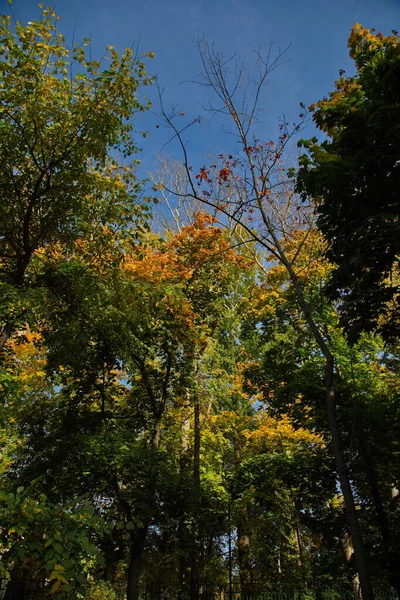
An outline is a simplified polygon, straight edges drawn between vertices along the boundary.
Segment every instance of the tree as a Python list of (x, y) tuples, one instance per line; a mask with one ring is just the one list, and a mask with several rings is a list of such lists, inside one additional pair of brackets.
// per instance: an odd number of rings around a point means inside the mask
[[(71, 55), (64, 54), (51, 9), (44, 9), (41, 21), (6, 29), (16, 71), (26, 64), (25, 83), (14, 81), (6, 59), (0, 64), (5, 80), (15, 84), (15, 93), (6, 86), (4, 98), (19, 99), (11, 115), (1, 103), (9, 135), (17, 147), (11, 168), (5, 151), (2, 178), (15, 210), (0, 209), (0, 265), (2, 346), (0, 368), (0, 539), (1, 573), (10, 578), (6, 597), (21, 595), (22, 579), (37, 578), (59, 597), (71, 598), (86, 592), (92, 580), (106, 579), (89, 593), (114, 596), (113, 583), (126, 587), (128, 600), (137, 600), (143, 590), (194, 599), (229, 582), (246, 594), (288, 583), (303, 593), (330, 571), (328, 581), (347, 585), (360, 574), (364, 600), (372, 599), (362, 535), (374, 581), (397, 585), (400, 463), (398, 459), (399, 351), (395, 344), (385, 349), (379, 336), (364, 333), (351, 348), (339, 324), (336, 307), (323, 291), (333, 267), (324, 257), (325, 239), (315, 225), (315, 204), (296, 195), (283, 158), (299, 126), (281, 123), (277, 141), (257, 139), (257, 104), (264, 81), (279, 59), (262, 60), (253, 103), (238, 103), (235, 93), (252, 88), (245, 69), (229, 76), (230, 62), (205, 45), (202, 53), (205, 82), (221, 102), (214, 110), (231, 118), (239, 143), (234, 153), (216, 157), (210, 165), (192, 170), (175, 117), (164, 115), (181, 143), (185, 158), (182, 165), (164, 161), (161, 175), (152, 177), (153, 190), (162, 197), (153, 220), (143, 222), (144, 210), (134, 166), (123, 155), (136, 151), (130, 136), (132, 111), (117, 103), (120, 91), (134, 100), (143, 69), (133, 55), (126, 71), (110, 48), (111, 69), (83, 59), (79, 48)], [(117, 84), (115, 107), (97, 94)], [(66, 161), (57, 162), (58, 140), (67, 147)], [(49, 44), (48, 67), (38, 60)], [(63, 74), (63, 60), (79, 70)], [(110, 123), (100, 109), (104, 100)]]
[[(303, 283), (308, 300), (315, 309), (317, 324), (328, 333), (335, 355), (337, 372), (336, 389), (338, 400), (338, 417), (342, 432), (347, 463), (357, 497), (361, 526), (365, 535), (374, 581), (390, 582), (395, 589), (399, 591), (397, 546), (396, 503), (391, 500), (391, 487), (398, 481), (397, 440), (397, 404), (393, 394), (394, 374), (388, 365), (382, 338), (363, 333), (356, 345), (350, 347), (338, 323), (339, 316), (323, 293), (326, 277), (332, 267), (321, 256), (315, 261), (321, 234), (316, 230), (310, 234), (302, 258), (304, 264)], [(329, 430), (325, 412), (320, 405), (321, 383), (319, 375), (323, 360), (298, 311), (293, 289), (289, 287), (287, 274), (282, 267), (276, 266), (269, 269), (268, 278), (254, 295), (245, 332), (253, 339), (252, 362), (245, 376), (261, 389), (272, 414), (286, 412), (300, 425), (310, 427), (328, 436)], [(348, 538), (344, 528), (345, 524), (338, 515), (336, 531), (342, 541)], [(316, 530), (324, 531), (323, 521), (316, 519)], [(324, 490), (329, 489), (328, 480), (318, 487)], [(291, 240), (285, 248), (288, 253), (295, 240)], [(350, 573), (354, 566), (351, 559), (348, 566)], [(314, 515), (319, 511), (315, 502), (313, 509)], [(326, 537), (327, 546), (333, 544)], [(333, 498), (334, 487), (330, 487)]]
[(88, 39), (68, 50), (56, 26), (58, 18), (51, 7), (43, 8), (41, 18), (25, 25), (18, 21), (12, 28), (10, 17), (2, 15), (0, 19), (0, 84), (1, 92), (0, 115), (0, 182), (1, 196), (0, 219), (0, 283), (3, 297), (0, 316), (0, 349), (16, 327), (26, 321), (29, 292), (35, 286), (48, 248), (57, 244), (66, 252), (81, 237), (100, 237), (106, 225), (109, 231), (119, 232), (136, 219), (141, 211), (136, 205), (140, 187), (131, 165), (118, 162), (117, 155), (128, 158), (138, 151), (131, 135), (133, 127), (132, 119), (136, 111), (143, 111), (147, 107), (138, 101), (137, 92), (140, 82), (148, 83), (143, 61), (129, 49), (120, 54), (109, 45), (102, 62), (86, 57), (86, 48), (90, 43)]
[(396, 82), (400, 76), (400, 39), (395, 31), (389, 37), (355, 24), (347, 42), (356, 68), (356, 75), (346, 76), (342, 71), (330, 95), (310, 107), (316, 125), (329, 138), (320, 143), (314, 138), (302, 144), (308, 152), (301, 157), (297, 186), (304, 198), (314, 197), (318, 213), (318, 225), (329, 243), (328, 256), (336, 265), (329, 288), (330, 295), (340, 301), (343, 321), (354, 339), (364, 330), (369, 331), (378, 329), (387, 337), (398, 335), (400, 331), (399, 275), (400, 233), (398, 188), (400, 183), (400, 90)]
[[(183, 129), (177, 126), (174, 120), (174, 114), (170, 115), (162, 108), (162, 117), (173, 131), (181, 146), (190, 189), (186, 196), (189, 200), (202, 201), (230, 221), (240, 225), (248, 242), (256, 245), (267, 253), (267, 260), (279, 262), (286, 270), (295, 293), (299, 307), (325, 360), (324, 371), (325, 400), (338, 476), (345, 502), (347, 518), (354, 544), (356, 561), (364, 600), (371, 600), (373, 596), (366, 553), (344, 451), (340, 427), (337, 417), (335, 390), (335, 357), (326, 332), (318, 326), (312, 306), (307, 297), (296, 262), (313, 226), (313, 213), (308, 204), (302, 208), (287, 177), (282, 158), (288, 144), (300, 127), (294, 123), (292, 128), (285, 122), (281, 123), (279, 138), (275, 144), (272, 140), (260, 141), (254, 129), (258, 102), (262, 88), (269, 74), (279, 63), (280, 56), (273, 58), (270, 53), (266, 62), (258, 55), (259, 78), (254, 82), (242, 80), (244, 70), (236, 67), (233, 81), (229, 74), (229, 60), (205, 43), (200, 48), (203, 70), (202, 84), (211, 89), (218, 104), (212, 108), (213, 112), (227, 115), (233, 122), (240, 148), (236, 155), (221, 156), (213, 165), (202, 167), (194, 177), (182, 135)], [(284, 242), (298, 228), (302, 233), (292, 257), (286, 252)], [(240, 89), (248, 90), (253, 82), (253, 96), (243, 98), (242, 102), (236, 101), (235, 94)]]
[(21, 464), (28, 455), (36, 437), (46, 437), (46, 425), (54, 428), (50, 418), (57, 420), (57, 403), (61, 398), (54, 389), (54, 383), (46, 375), (46, 356), (42, 337), (27, 328), (18, 332), (7, 345), (3, 363), (0, 369), (0, 391), (7, 400), (2, 407), (0, 418), (0, 450), (2, 458), (0, 508), (1, 533), (0, 538), (1, 576), (11, 578), (7, 587), (7, 593), (16, 593), (14, 586), (24, 585), (18, 579), (29, 579), (34, 576), (39, 580), (46, 578), (52, 591), (66, 592), (84, 589), (87, 574), (101, 556), (95, 542), (97, 537), (104, 533), (103, 521), (95, 513), (85, 490), (75, 496), (54, 495), (51, 485), (45, 485), (43, 471), (25, 478)]
[[(101, 261), (88, 266), (79, 262), (79, 253), (48, 274), (53, 278), (51, 305), (47, 307), (48, 317), (41, 322), (46, 352), (39, 363), (30, 367), (12, 358), (20, 348), (13, 339), (6, 344), (5, 383), (13, 375), (14, 401), (21, 395), (20, 428), (26, 433), (25, 444), (14, 463), (5, 488), (29, 484), (32, 478), (43, 478), (55, 506), (59, 496), (65, 501), (84, 492), (89, 493), (96, 510), (110, 522), (111, 538), (100, 540), (100, 547), (123, 545), (122, 555), (127, 561), (128, 599), (137, 598), (143, 557), (150, 538), (158, 538), (152, 528), (162, 522), (163, 500), (168, 497), (169, 476), (175, 477), (163, 447), (163, 434), (175, 424), (171, 415), (186, 397), (200, 418), (197, 394), (196, 370), (218, 321), (225, 298), (236, 281), (237, 270), (244, 262), (230, 247), (222, 229), (213, 226), (212, 216), (200, 213), (193, 223), (165, 241), (155, 235), (149, 235), (147, 241), (125, 256), (122, 264), (105, 269)], [(40, 394), (39, 384), (33, 389), (35, 377), (43, 377), (43, 387), (52, 376), (53, 387), (43, 393), (45, 401), (32, 419), (29, 415)], [(197, 514), (190, 506), (191, 536), (198, 538)], [(195, 450), (197, 464), (193, 479), (199, 488), (199, 440)], [(15, 410), (7, 405), (3, 415), (14, 419)], [(198, 506), (199, 495), (191, 491), (192, 504)], [(210, 275), (215, 281), (215, 286), (209, 283)]]

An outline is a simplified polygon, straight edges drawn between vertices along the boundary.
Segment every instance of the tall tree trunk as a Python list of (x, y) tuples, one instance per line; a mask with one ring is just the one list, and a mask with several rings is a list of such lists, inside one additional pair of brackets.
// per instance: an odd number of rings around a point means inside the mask
[[(326, 403), (328, 419), (332, 439), (332, 443), (339, 480), (344, 499), (347, 520), (353, 540), (356, 565), (359, 574), (361, 587), (364, 600), (373, 600), (374, 596), (369, 574), (368, 562), (363, 541), (362, 534), (355, 505), (353, 493), (344, 456), (343, 447), (336, 411), (334, 380), (334, 359), (328, 344), (325, 340), (312, 314), (310, 306), (304, 294), (300, 280), (296, 274), (292, 263), (288, 258), (273, 226), (264, 211), (260, 200), (260, 209), (263, 216), (264, 222), (276, 248), (278, 257), (286, 269), (295, 291), (300, 308), (318, 346), (325, 359), (324, 379), (326, 395)], [(258, 190), (258, 182), (253, 163), (250, 159), (254, 189)]]
[(178, 600), (182, 600), (186, 583), (186, 577), (188, 568), (187, 549), (185, 545), (187, 529), (186, 523), (187, 517), (186, 497), (188, 473), (190, 462), (189, 442), (190, 420), (190, 416), (188, 415), (182, 422), (181, 431), (180, 466), (180, 485), (181, 507), (179, 516), (178, 531), (178, 545), (179, 553), (178, 576)]
[[(242, 592), (247, 594), (251, 593), (253, 585), (253, 575), (251, 562), (250, 529), (247, 508), (244, 506), (239, 506), (235, 512), (235, 516), (237, 536), (238, 566), (239, 564), (239, 576)], [(240, 465), (242, 460), (241, 455), (241, 443), (239, 435), (234, 435), (233, 439), (235, 464)]]
[[(338, 475), (344, 499), (346, 510), (346, 514), (354, 544), (356, 564), (359, 573), (362, 591), (364, 600), (373, 600), (373, 591), (369, 575), (368, 563), (350, 481), (344, 457), (343, 447), (336, 412), (334, 384), (334, 358), (312, 314), (310, 306), (306, 298), (300, 281), (294, 269), (293, 264), (286, 254), (275, 228), (265, 211), (262, 202), (263, 194), (256, 193), (260, 210), (264, 224), (272, 240), (277, 252), (277, 256), (285, 268), (287, 272), (295, 291), (300, 308), (317, 344), (326, 360), (324, 378), (325, 382), (327, 411)], [(259, 181), (254, 163), (250, 155), (248, 155), (254, 191), (259, 192)], [(240, 135), (245, 146), (248, 147), (246, 135), (239, 120), (238, 126)]]
[[(354, 548), (351, 537), (347, 531), (346, 531), (340, 539), (342, 547), (343, 552), (347, 561), (350, 562), (354, 554)], [(360, 591), (360, 579), (358, 573), (356, 573), (352, 580), (352, 584), (354, 592), (357, 597), (362, 598)]]
[(194, 408), (194, 439), (193, 462), (193, 486), (195, 502), (193, 506), (192, 539), (191, 563), (190, 580), (190, 600), (198, 600), (199, 596), (199, 563), (198, 559), (199, 549), (199, 522), (198, 518), (200, 487), (200, 405), (197, 399)]
[(326, 358), (325, 373), (326, 397), (328, 417), (332, 438), (332, 443), (336, 461), (336, 465), (341, 488), (344, 499), (347, 521), (349, 525), (354, 549), (355, 560), (361, 586), (363, 600), (373, 600), (373, 590), (369, 575), (367, 558), (366, 554), (359, 522), (347, 468), (344, 457), (342, 441), (337, 420), (334, 387), (334, 364), (332, 355)]
[(139, 587), (143, 553), (147, 537), (148, 530), (152, 519), (156, 493), (157, 467), (157, 456), (160, 442), (161, 426), (161, 418), (162, 414), (159, 414), (154, 423), (151, 444), (151, 461), (149, 478), (147, 515), (143, 517), (143, 526), (134, 530), (131, 535), (130, 561), (128, 567), (127, 600), (139, 600)]
[(304, 562), (303, 550), (303, 546), (299, 524), (299, 520), (298, 520), (296, 507), (294, 507), (294, 528), (295, 534), (298, 553), (298, 560), (301, 576), (303, 588), (305, 591), (308, 587), (307, 582), (307, 575)]
[(367, 443), (364, 441), (362, 431), (359, 440), (359, 444), (362, 456), (364, 460), (365, 469), (374, 505), (380, 528), (383, 544), (384, 552), (386, 556), (389, 556), (392, 548), (392, 539), (388, 519), (383, 503), (372, 458), (369, 451)]
[(248, 516), (246, 508), (240, 508), (237, 515), (237, 546), (238, 552), (239, 574), (242, 593), (249, 594), (253, 591), (253, 575), (251, 561), (251, 555)]
[(287, 270), (295, 290), (301, 310), (325, 359), (324, 379), (326, 395), (326, 402), (328, 421), (332, 438), (332, 443), (339, 480), (344, 499), (347, 520), (353, 541), (356, 566), (359, 575), (362, 592), (363, 600), (373, 600), (374, 596), (369, 574), (368, 562), (350, 480), (343, 450), (343, 445), (336, 412), (336, 406), (334, 382), (334, 358), (311, 313), (310, 307), (304, 295), (302, 287), (278, 240), (276, 240), (281, 259)]
[(142, 558), (147, 534), (148, 527), (144, 527), (131, 535), (131, 543), (130, 558), (128, 568), (127, 595), (127, 600), (139, 600), (139, 586), (142, 562)]
[(232, 600), (233, 596), (233, 576), (232, 553), (232, 538), (231, 515), (231, 500), (228, 506), (228, 566), (229, 574), (228, 572), (229, 577), (228, 582), (229, 580), (229, 600)]

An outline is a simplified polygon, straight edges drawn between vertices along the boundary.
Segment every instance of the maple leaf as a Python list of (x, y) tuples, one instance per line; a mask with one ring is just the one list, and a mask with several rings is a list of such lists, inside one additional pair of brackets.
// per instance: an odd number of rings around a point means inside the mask
[(203, 180), (207, 180), (209, 172), (204, 168), (206, 167), (202, 167), (200, 170), (200, 173), (196, 175), (196, 179)]

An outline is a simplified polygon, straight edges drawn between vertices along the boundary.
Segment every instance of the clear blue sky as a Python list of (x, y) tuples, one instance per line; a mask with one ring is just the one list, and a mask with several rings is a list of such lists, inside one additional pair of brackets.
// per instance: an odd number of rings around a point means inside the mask
[[(307, 105), (318, 100), (330, 91), (340, 68), (353, 71), (347, 48), (347, 39), (352, 25), (358, 21), (364, 26), (388, 33), (393, 29), (400, 29), (400, 0), (214, 0), (94, 0), (56, 0), (52, 5), (62, 18), (59, 27), (66, 37), (67, 43), (71, 43), (74, 29), (76, 42), (86, 35), (92, 39), (93, 56), (99, 56), (106, 45), (111, 43), (119, 50), (139, 40), (141, 52), (155, 51), (155, 57), (149, 66), (150, 72), (157, 74), (165, 90), (164, 99), (166, 107), (176, 103), (188, 119), (201, 113), (204, 99), (200, 88), (182, 81), (193, 79), (199, 66), (199, 59), (195, 43), (198, 36), (204, 34), (223, 52), (251, 60), (253, 48), (267, 49), (271, 42), (280, 48), (290, 47), (286, 55), (287, 62), (272, 74), (263, 102), (264, 139), (275, 130), (277, 119), (284, 113), (289, 121), (296, 120), (301, 100)], [(205, 120), (203, 124), (187, 133), (191, 151), (198, 157), (210, 151), (215, 153), (225, 142), (216, 123)], [(146, 124), (152, 136), (141, 142), (144, 162), (150, 166), (154, 154), (161, 150), (167, 138), (166, 130), (155, 128), (155, 120), (146, 118)], [(12, 10), (15, 18), (27, 21), (39, 15), (36, 0), (13, 0)], [(5, 13), (11, 10), (5, 0), (0, 0)], [(173, 143), (163, 150), (174, 153)], [(306, 132), (312, 136), (313, 130), (309, 126)]]

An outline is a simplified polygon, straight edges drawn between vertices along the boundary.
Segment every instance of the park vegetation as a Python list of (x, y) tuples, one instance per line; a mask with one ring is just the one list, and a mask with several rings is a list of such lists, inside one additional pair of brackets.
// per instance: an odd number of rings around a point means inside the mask
[(67, 49), (53, 8), (42, 6), (41, 18), (25, 24), (0, 16), (0, 572), (7, 600), (20, 598), (35, 583), (60, 600), (78, 598), (136, 600), (146, 592), (183, 600), (224, 592), (225, 597), (291, 588), (306, 597), (342, 597), (348, 590), (369, 600), (382, 589), (400, 594), (400, 370), (399, 325), (400, 41), (395, 31), (388, 37), (355, 24), (348, 40), (356, 74), (341, 73), (332, 93), (309, 109), (324, 138), (299, 141), (300, 155), (292, 152), (308, 113), (304, 106), (296, 124), (281, 122), (275, 140), (258, 125), (258, 103), (269, 73), (279, 66), (280, 57), (256, 55), (258, 80), (237, 67), (202, 39), (199, 44), (202, 83), (213, 99), (209, 107), (232, 128), (232, 150), (195, 165), (185, 144), (184, 114), (164, 107), (160, 91), (160, 118), (180, 147), (182, 161), (162, 157), (159, 170), (141, 181), (138, 143), (144, 136), (135, 117), (151, 107), (144, 92), (155, 83), (147, 71), (153, 54), (119, 53), (110, 45), (101, 61), (91, 59), (90, 39)]

